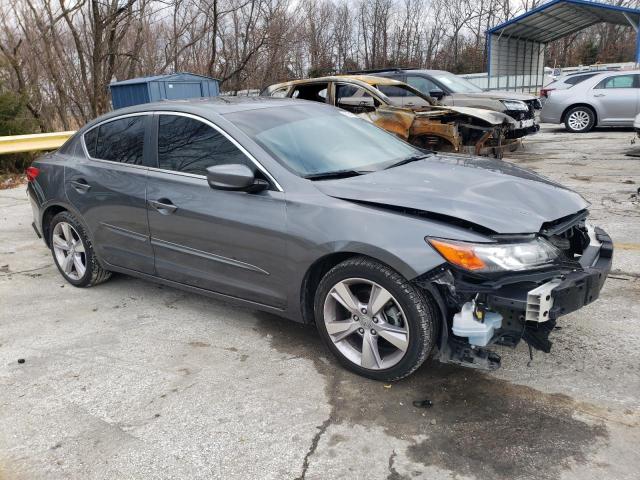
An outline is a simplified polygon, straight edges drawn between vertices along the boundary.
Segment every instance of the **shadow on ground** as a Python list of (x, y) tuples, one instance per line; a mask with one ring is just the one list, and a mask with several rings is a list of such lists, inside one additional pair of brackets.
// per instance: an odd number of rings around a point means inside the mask
[[(435, 465), (463, 475), (475, 475), (478, 479), (558, 478), (562, 470), (569, 467), (570, 462), (583, 463), (597, 441), (607, 439), (608, 433), (604, 425), (592, 425), (574, 418), (577, 404), (567, 396), (546, 394), (525, 386), (518, 386), (476, 371), (429, 361), (410, 377), (391, 386), (359, 377), (345, 370), (331, 357), (313, 326), (296, 324), (272, 315), (257, 312), (258, 329), (269, 337), (273, 348), (288, 355), (311, 359), (320, 373), (327, 377), (327, 395), (332, 407), (331, 416), (320, 429), (322, 434), (330, 424), (354, 424), (383, 427), (388, 435), (407, 440), (417, 437), (425, 439), (409, 447), (408, 453), (412, 460), (425, 465)], [(413, 407), (412, 401), (430, 399), (434, 407), (426, 409)], [(330, 438), (330, 445), (339, 444), (342, 438)]]

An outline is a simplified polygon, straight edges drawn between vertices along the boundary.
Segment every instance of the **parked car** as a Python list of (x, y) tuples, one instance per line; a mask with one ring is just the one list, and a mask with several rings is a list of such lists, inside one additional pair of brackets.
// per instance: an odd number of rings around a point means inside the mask
[(633, 125), (635, 130), (638, 134), (640, 137), (640, 113), (635, 117), (634, 122), (634, 124)]
[(585, 71), (583, 72), (575, 72), (559, 77), (540, 90), (540, 97), (544, 99), (548, 98), (549, 91), (558, 90), (565, 90), (579, 83), (602, 73), (601, 71)]
[(372, 76), (357, 76), (347, 75), (299, 80), (272, 85), (262, 92), (261, 96), (289, 97), (331, 104), (357, 115), (395, 134), (419, 147), (431, 150), (501, 156), (504, 149), (516, 142), (515, 121), (507, 115), (482, 109), (463, 107), (448, 107), (437, 105), (435, 101), (406, 84), (395, 80)]
[(440, 70), (408, 69), (396, 69), (369, 70), (361, 72), (398, 80), (407, 83), (424, 94), (436, 99), (445, 105), (470, 107), (487, 109), (503, 113), (513, 118), (518, 122), (516, 135), (518, 138), (535, 133), (540, 129), (535, 119), (535, 110), (540, 109), (541, 105), (539, 100), (536, 96), (522, 93), (503, 91), (485, 91), (464, 78), (449, 72)]
[(571, 132), (581, 133), (589, 131), (596, 126), (632, 126), (635, 117), (640, 111), (640, 71), (620, 71), (601, 73), (579, 83), (568, 89), (551, 91), (540, 114), (541, 121), (548, 123), (564, 123), (567, 130)]
[(63, 278), (77, 288), (100, 284), (118, 272), (278, 314), (299, 322), (315, 323), (325, 344), (345, 366), (362, 375), (389, 382), (411, 374), (437, 348), (439, 359), (478, 368), (497, 368), (501, 358), (486, 347), (493, 344), (514, 345), (523, 340), (543, 352), (550, 349), (549, 337), (558, 318), (596, 300), (610, 268), (613, 245), (605, 232), (586, 223), (588, 204), (581, 196), (537, 174), (504, 162), (479, 157), (426, 153), (354, 115), (328, 105), (282, 98), (221, 98), (146, 104), (111, 112), (84, 126), (62, 148), (35, 161), (27, 172), (36, 233), (44, 239)]

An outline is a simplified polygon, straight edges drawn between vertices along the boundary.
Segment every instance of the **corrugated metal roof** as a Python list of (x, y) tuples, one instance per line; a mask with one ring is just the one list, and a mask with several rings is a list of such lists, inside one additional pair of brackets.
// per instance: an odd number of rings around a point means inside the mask
[(640, 9), (627, 8), (585, 0), (553, 0), (491, 29), (486, 33), (525, 40), (546, 43), (556, 40), (598, 23), (607, 23), (630, 26), (632, 22), (636, 26), (640, 25)]
[(201, 79), (214, 80), (219, 80), (215, 78), (202, 75), (185, 72), (178, 72), (171, 74), (143, 77), (138, 77), (133, 79), (118, 81), (110, 83), (109, 87), (113, 86), (128, 85), (146, 83), (154, 81), (167, 81), (172, 82), (195, 80), (200, 81)]

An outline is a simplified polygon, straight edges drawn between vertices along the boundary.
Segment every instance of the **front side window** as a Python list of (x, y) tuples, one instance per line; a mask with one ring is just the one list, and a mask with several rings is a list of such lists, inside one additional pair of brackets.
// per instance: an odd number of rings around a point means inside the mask
[(356, 114), (374, 111), (377, 105), (376, 100), (363, 87), (351, 84), (344, 84), (340, 83), (336, 85), (335, 95), (336, 105), (339, 107)]
[(390, 98), (395, 97), (402, 97), (407, 96), (408, 91), (404, 89), (397, 86), (391, 85), (377, 85), (377, 89)]
[(139, 115), (106, 122), (84, 134), (85, 144), (90, 156), (94, 158), (128, 164), (139, 165), (143, 164), (143, 154), (146, 116)]
[(436, 81), (446, 86), (452, 93), (479, 93), (484, 91), (481, 88), (472, 83), (468, 80), (448, 72), (436, 72), (431, 75)]
[(403, 106), (403, 103), (418, 105), (431, 105), (432, 100), (427, 96), (410, 86), (405, 84), (393, 85), (387, 85), (381, 84), (374, 86), (388, 98), (389, 98), (391, 104), (398, 106)]
[(599, 89), (605, 89), (628, 88), (634, 88), (634, 75), (621, 75), (617, 76), (609, 77), (601, 81), (596, 88)]
[(211, 166), (225, 164), (244, 164), (253, 168), (245, 155), (234, 144), (218, 131), (203, 122), (189, 117), (174, 115), (160, 115), (158, 130), (158, 166), (162, 169), (200, 175), (206, 175), (206, 169)]
[(425, 77), (408, 75), (407, 78), (407, 83), (421, 92), (427, 95), (430, 95), (430, 92), (434, 90), (441, 90), (441, 88), (433, 82)]

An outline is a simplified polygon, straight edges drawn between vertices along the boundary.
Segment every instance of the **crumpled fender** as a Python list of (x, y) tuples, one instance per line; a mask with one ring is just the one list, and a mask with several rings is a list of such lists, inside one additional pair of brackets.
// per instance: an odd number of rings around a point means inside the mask
[[(513, 118), (503, 113), (491, 110), (477, 108), (467, 107), (446, 106), (446, 107), (433, 106), (430, 110), (435, 111), (439, 110), (459, 113), (465, 115), (479, 119), (492, 125), (499, 125), (508, 124), (515, 127), (517, 123)], [(429, 116), (429, 110), (424, 112), (416, 112), (416, 115), (421, 116)]]

